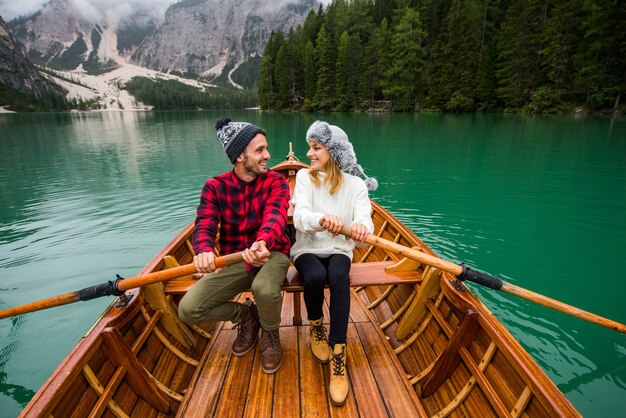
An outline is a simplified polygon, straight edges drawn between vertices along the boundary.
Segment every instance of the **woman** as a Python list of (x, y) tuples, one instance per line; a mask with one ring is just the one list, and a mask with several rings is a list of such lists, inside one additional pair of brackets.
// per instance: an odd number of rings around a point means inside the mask
[[(310, 325), (311, 347), (314, 357), (322, 363), (332, 362), (329, 392), (332, 402), (336, 405), (344, 405), (348, 392), (348, 383), (346, 369), (346, 342), (350, 305), (350, 293), (349, 274), (355, 241), (363, 241), (374, 229), (371, 217), (371, 206), (367, 191), (377, 189), (376, 179), (366, 177), (356, 159), (353, 147), (344, 131), (338, 127), (322, 121), (316, 121), (308, 129), (306, 138), (310, 148), (306, 155), (311, 161), (310, 168), (298, 171), (292, 202), (294, 209), (293, 219), (296, 230), (296, 241), (291, 250), (291, 257), (304, 282), (304, 298)], [(330, 330), (328, 340), (323, 322), (324, 287), (327, 282), (330, 288)], [(354, 241), (339, 234), (344, 224), (350, 226)], [(365, 182), (357, 176), (365, 176)]]

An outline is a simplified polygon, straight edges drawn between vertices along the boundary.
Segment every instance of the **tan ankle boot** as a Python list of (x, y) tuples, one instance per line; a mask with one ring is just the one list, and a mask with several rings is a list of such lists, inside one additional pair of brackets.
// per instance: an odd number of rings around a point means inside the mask
[(323, 317), (319, 319), (310, 321), (310, 343), (312, 352), (317, 361), (324, 364), (329, 362), (332, 356), (332, 353), (329, 346), (327, 337), (325, 333), (326, 329), (323, 324)]
[(335, 344), (331, 364), (329, 392), (333, 404), (339, 406), (343, 405), (346, 401), (349, 389), (346, 361), (347, 354), (346, 349), (346, 344)]

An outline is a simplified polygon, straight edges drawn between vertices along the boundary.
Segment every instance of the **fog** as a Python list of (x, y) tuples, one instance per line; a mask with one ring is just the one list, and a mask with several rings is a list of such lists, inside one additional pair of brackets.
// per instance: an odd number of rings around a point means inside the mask
[[(118, 20), (122, 17), (138, 15), (157, 18), (162, 18), (166, 9), (172, 4), (176, 2), (175, 0), (54, 0), (60, 3), (64, 1), (72, 5), (71, 9), (75, 10), (80, 17), (88, 21), (96, 22)], [(0, 15), (7, 21), (19, 16), (29, 16), (43, 8), (51, 0), (0, 0)]]
[[(176, 3), (176, 0), (54, 0), (57, 1), (65, 1), (71, 3), (81, 18), (94, 22), (114, 22), (123, 21), (123, 17), (138, 16), (136, 15), (154, 18), (162, 18), (165, 12), (170, 5)], [(7, 21), (19, 16), (29, 16), (41, 9), (50, 0), (0, 0), (0, 15)], [(272, 8), (277, 8), (283, 5), (293, 2), (295, 0), (276, 0), (270, 2)], [(317, 0), (324, 4), (328, 4), (332, 0)]]

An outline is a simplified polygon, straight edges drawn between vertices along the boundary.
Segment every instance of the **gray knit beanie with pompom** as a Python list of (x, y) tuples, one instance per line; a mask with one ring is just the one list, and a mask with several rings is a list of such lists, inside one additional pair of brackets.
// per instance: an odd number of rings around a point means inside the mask
[(346, 133), (339, 127), (323, 121), (316, 121), (308, 128), (306, 136), (307, 142), (314, 141), (324, 145), (342, 170), (356, 176), (362, 176), (369, 191), (377, 190), (378, 184), (377, 179), (366, 176), (364, 172), (362, 166), (358, 164), (353, 146), (350, 142)]

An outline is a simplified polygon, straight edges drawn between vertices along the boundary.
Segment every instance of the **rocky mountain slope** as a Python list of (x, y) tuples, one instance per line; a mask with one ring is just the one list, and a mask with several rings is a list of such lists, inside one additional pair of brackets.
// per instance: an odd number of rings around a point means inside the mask
[(47, 85), (46, 80), (39, 72), (26, 56), (23, 46), (16, 42), (9, 32), (4, 20), (0, 16), (0, 83), (10, 89), (26, 94), (33, 94), (38, 97), (41, 98)]
[[(319, 6), (316, 0), (300, 0), (281, 6), (270, 0), (242, 0), (235, 2), (212, 0), (188, 1), (175, 3), (167, 10), (164, 21), (155, 33), (145, 38), (132, 56), (132, 61), (141, 66), (165, 72), (179, 72), (194, 76), (209, 77), (217, 77), (225, 71), (231, 74), (241, 65), (260, 56), (272, 30), (279, 30), (285, 32), (303, 22), (309, 11)], [(232, 84), (236, 83), (229, 77)]]
[(15, 38), (25, 46), (29, 57), (35, 63), (62, 70), (73, 70), (80, 67), (86, 71), (97, 73), (115, 68), (120, 60), (125, 61), (124, 53), (133, 50), (145, 36), (153, 32), (157, 22), (152, 21), (141, 15), (125, 16), (122, 21), (120, 16), (108, 15), (93, 17), (81, 12), (72, 0), (51, 0), (38, 12), (27, 18), (22, 18), (9, 22), (9, 28)]
[[(318, 9), (319, 3), (315, 0), (183, 0), (172, 4), (161, 19), (155, 18), (148, 13), (135, 10), (133, 16), (104, 15), (100, 17), (88, 16), (78, 8), (74, 0), (51, 0), (32, 16), (9, 22), (9, 30), (18, 42), (24, 45), (27, 56), (35, 63), (55, 70), (58, 75), (57, 81), (70, 91), (69, 97), (98, 100), (109, 109), (122, 96), (121, 106), (142, 107), (127, 98), (119, 90), (120, 83), (137, 75), (179, 80), (203, 88), (209, 87), (209, 82), (229, 84), (238, 88), (252, 87), (262, 52), (272, 30), (286, 31), (303, 22), (309, 11)], [(248, 86), (237, 81), (252, 79)], [(237, 72), (246, 74), (237, 78)]]
[[(122, 87), (125, 82), (136, 76), (162, 80), (175, 80), (192, 86), (201, 90), (212, 87), (209, 83), (180, 77), (170, 74), (165, 74), (128, 63), (118, 55), (109, 51), (110, 55), (104, 55), (110, 64), (108, 71), (100, 71), (91, 75), (81, 64), (75, 69), (59, 69), (45, 68), (40, 64), (39, 68), (27, 57), (24, 46), (13, 39), (4, 21), (0, 16), (0, 87), (26, 94), (33, 94), (41, 99), (46, 87), (66, 96), (71, 102), (80, 100), (90, 102), (94, 108), (115, 110), (122, 109), (148, 109), (149, 107), (137, 101)], [(46, 41), (39, 40), (42, 45), (55, 44), (62, 37), (58, 31), (41, 35)], [(114, 31), (105, 30), (102, 34), (102, 45), (115, 45), (116, 39)], [(111, 58), (117, 56), (117, 61)]]

